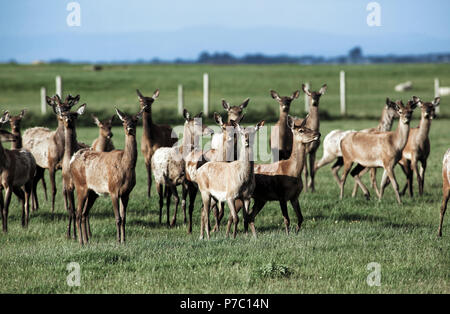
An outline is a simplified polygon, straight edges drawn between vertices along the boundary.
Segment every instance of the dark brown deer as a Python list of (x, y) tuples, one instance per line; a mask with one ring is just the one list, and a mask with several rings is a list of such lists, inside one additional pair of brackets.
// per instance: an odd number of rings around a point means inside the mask
[[(10, 202), (12, 193), (13, 193), (18, 197), (22, 204), (22, 226), (27, 228), (29, 220), (29, 200), (31, 195), (34, 177), (36, 170), (36, 163), (32, 154), (26, 150), (20, 149), (14, 149), (12, 150), (4, 149), (0, 141), (0, 189), (5, 191), (5, 196), (3, 199), (3, 192), (0, 190), (0, 208), (2, 215), (2, 222), (3, 232), (7, 232), (7, 222)], [(0, 119), (0, 126), (8, 122), (10, 118), (9, 112), (5, 112)]]
[(444, 217), (447, 207), (448, 201), (450, 197), (450, 149), (448, 149), (444, 156), (443, 160), (442, 171), (442, 177), (443, 181), (442, 186), (442, 202), (440, 212), (440, 221), (438, 231), (438, 236), (441, 237), (442, 235), (442, 229)]
[(124, 127), (125, 137), (125, 146), (124, 150), (114, 150), (110, 152), (98, 152), (87, 149), (79, 150), (72, 158), (70, 162), (70, 171), (72, 175), (72, 181), (77, 193), (77, 200), (76, 221), (80, 244), (84, 244), (88, 243), (89, 238), (87, 225), (89, 217), (89, 212), (95, 201), (99, 195), (106, 194), (110, 196), (112, 203), (115, 217), (117, 233), (117, 242), (124, 243), (126, 239), (125, 235), (126, 213), (130, 194), (136, 183), (136, 175), (135, 170), (137, 158), (136, 127), (146, 108), (144, 107), (140, 112), (135, 115), (127, 115), (116, 108), (116, 113), (122, 122)]
[(137, 93), (141, 108), (144, 109), (143, 118), (143, 132), (141, 142), (141, 150), (144, 157), (145, 163), (147, 169), (148, 187), (148, 196), (150, 199), (152, 182), (151, 173), (152, 173), (151, 164), (152, 156), (157, 149), (161, 147), (172, 147), (178, 140), (175, 134), (172, 134), (172, 128), (167, 125), (158, 125), (153, 123), (151, 110), (153, 102), (159, 95), (159, 88), (154, 93), (152, 97), (145, 97), (137, 89)]
[(110, 119), (106, 119), (101, 121), (94, 115), (91, 116), (99, 129), (99, 134), (98, 138), (96, 138), (92, 144), (92, 150), (102, 152), (107, 152), (111, 151), (115, 149), (114, 145), (112, 141), (113, 134), (111, 130), (112, 128), (112, 124), (114, 117), (113, 115)]
[(292, 149), (292, 133), (287, 126), (287, 118), (289, 114), (290, 106), (293, 100), (299, 97), (300, 91), (296, 91), (290, 96), (285, 96), (281, 97), (276, 91), (272, 90), (270, 92), (273, 99), (275, 99), (279, 104), (280, 115), (278, 121), (275, 125), (271, 134), (270, 142), (273, 159), (273, 161), (284, 160), (289, 159)]

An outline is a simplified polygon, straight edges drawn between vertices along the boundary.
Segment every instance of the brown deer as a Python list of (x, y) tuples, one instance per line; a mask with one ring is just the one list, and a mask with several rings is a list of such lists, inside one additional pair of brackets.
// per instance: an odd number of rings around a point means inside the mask
[[(310, 103), (309, 108), (309, 118), (306, 127), (311, 130), (318, 132), (320, 131), (319, 112), (319, 104), (321, 96), (325, 93), (327, 89), (327, 85), (325, 83), (318, 92), (314, 91), (309, 91), (303, 83), (302, 85), (302, 89), (307, 96), (309, 96)], [(315, 190), (314, 180), (315, 178), (315, 162), (316, 154), (317, 150), (320, 145), (320, 141), (313, 141), (307, 145), (306, 153), (308, 158), (309, 164), (309, 172), (308, 169), (308, 164), (306, 161), (304, 164), (305, 178), (305, 191), (308, 191), (309, 187), (313, 193)], [(294, 123), (299, 124), (303, 121), (299, 119)], [(311, 179), (308, 182), (308, 172)]]
[(275, 99), (279, 104), (279, 108), (280, 112), (279, 119), (275, 125), (272, 132), (271, 131), (270, 143), (273, 159), (273, 161), (284, 160), (289, 159), (292, 149), (292, 135), (291, 131), (287, 128), (287, 118), (289, 114), (290, 106), (293, 100), (299, 97), (300, 91), (298, 90), (294, 92), (291, 96), (285, 96), (281, 97), (276, 91), (272, 90), (271, 89), (270, 93), (273, 99)]
[[(427, 164), (427, 160), (430, 153), (430, 147), (429, 132), (432, 120), (436, 117), (435, 110), (438, 105), (439, 107), (440, 99), (441, 98), (437, 97), (431, 102), (423, 103), (417, 99), (419, 107), (421, 108), (421, 119), (419, 127), (410, 129), (407, 143), (402, 153), (402, 158), (399, 162), (406, 176), (407, 181), (401, 194), (404, 194), (407, 188), (409, 188), (409, 195), (413, 197), (413, 174), (415, 174), (417, 178), (419, 189), (419, 195), (423, 195), (424, 182), (424, 178)], [(419, 172), (419, 161), (421, 164), (421, 168)]]
[[(344, 169), (340, 185), (340, 199), (343, 198), (344, 189), (346, 178), (354, 162), (358, 163), (362, 168), (367, 167), (371, 168), (376, 167), (383, 167), (384, 171), (380, 187), (379, 198), (381, 201), (388, 178), (392, 183), (398, 203), (401, 203), (398, 186), (393, 169), (401, 158), (401, 154), (407, 142), (410, 128), (410, 122), (413, 111), (417, 105), (414, 101), (409, 101), (405, 107), (401, 101), (396, 101), (396, 109), (400, 118), (399, 126), (395, 132), (384, 132), (374, 133), (354, 132), (347, 134), (341, 141), (341, 148), (344, 164)], [(357, 175), (353, 177), (363, 191), (366, 198), (370, 198), (370, 193)]]
[(258, 164), (254, 166), (256, 186), (253, 194), (254, 204), (251, 212), (244, 224), (245, 231), (247, 232), (249, 223), (253, 234), (256, 237), (254, 222), (256, 216), (268, 201), (278, 201), (280, 205), (285, 225), (285, 230), (288, 235), (289, 232), (290, 221), (287, 209), (287, 202), (289, 201), (294, 209), (298, 220), (297, 231), (300, 229), (303, 219), (298, 199), (303, 187), (302, 176), (302, 172), (305, 161), (307, 145), (314, 141), (319, 140), (320, 136), (319, 132), (307, 128), (308, 116), (298, 125), (295, 124), (295, 119), (288, 115), (286, 122), (293, 136), (292, 153), (288, 159), (269, 164)]
[[(31, 152), (37, 163), (36, 178), (33, 184), (33, 194), (35, 197), (35, 209), (39, 208), (36, 190), (38, 181), (44, 176), (45, 169), (49, 169), (49, 174), (52, 190), (52, 213), (54, 212), (56, 191), (57, 193), (55, 177), (56, 171), (61, 168), (61, 163), (64, 153), (64, 128), (63, 121), (58, 118), (58, 126), (56, 130), (52, 132), (49, 128), (38, 127), (27, 129), (23, 135), (23, 144), (24, 148)], [(74, 97), (70, 95), (66, 97), (64, 102), (61, 101), (60, 97), (57, 95), (51, 98), (47, 96), (47, 104), (52, 107), (55, 113), (57, 108), (61, 112), (70, 111), (71, 108), (78, 103), (80, 96), (78, 95)]]
[[(62, 111), (57, 107), (56, 109), (59, 119), (63, 121), (65, 141), (64, 153), (62, 161), (62, 170), (63, 192), (64, 202), (65, 208), (69, 215), (69, 221), (67, 231), (67, 238), (71, 238), (71, 229), (73, 223), (73, 238), (76, 239), (75, 220), (75, 213), (74, 187), (70, 170), (70, 160), (75, 153), (84, 147), (80, 146), (77, 141), (76, 128), (76, 122), (79, 116), (83, 114), (87, 105), (83, 103), (76, 112)], [(89, 232), (90, 234), (90, 227)]]
[(185, 120), (182, 145), (171, 147), (162, 147), (156, 150), (152, 158), (151, 165), (159, 198), (160, 211), (159, 220), (161, 224), (162, 218), (162, 212), (164, 195), (163, 190), (165, 186), (167, 193), (166, 197), (167, 217), (167, 225), (169, 225), (169, 221), (170, 199), (173, 195), (175, 203), (175, 211), (170, 226), (175, 226), (177, 213), (179, 202), (179, 198), (177, 190), (177, 185), (182, 185), (183, 190), (182, 197), (182, 209), (184, 213), (184, 220), (186, 223), (186, 210), (185, 206), (188, 189), (185, 176), (185, 157), (197, 146), (201, 135), (211, 134), (212, 130), (201, 123), (203, 113), (202, 112), (192, 118), (189, 112), (184, 108), (183, 115)]
[(172, 132), (172, 128), (167, 125), (158, 125), (153, 123), (152, 118), (152, 111), (151, 113), (152, 104), (159, 95), (159, 88), (154, 93), (152, 97), (145, 97), (137, 89), (137, 93), (141, 108), (144, 109), (143, 118), (143, 132), (141, 142), (141, 150), (144, 157), (145, 163), (147, 169), (148, 187), (148, 196), (150, 199), (151, 191), (151, 186), (152, 182), (151, 173), (152, 172), (151, 165), (152, 156), (157, 149), (161, 147), (172, 147), (179, 139)]
[[(9, 150), (4, 148), (0, 141), (0, 189), (5, 189), (5, 196), (3, 199), (3, 192), (0, 190), (0, 208), (2, 215), (2, 222), (3, 232), (7, 232), (7, 222), (10, 202), (12, 193), (13, 193), (18, 197), (22, 204), (22, 226), (27, 228), (29, 220), (29, 201), (32, 190), (33, 182), (36, 170), (36, 163), (32, 154), (26, 150), (20, 149), (15, 149)], [(0, 119), (0, 125), (7, 123), (10, 118), (10, 114), (6, 111)], [(6, 136), (2, 133), (2, 137)]]
[(129, 196), (136, 183), (136, 175), (135, 171), (137, 156), (136, 131), (138, 120), (142, 117), (145, 107), (135, 115), (131, 116), (124, 113), (116, 108), (116, 112), (118, 116), (123, 123), (125, 135), (125, 146), (124, 150), (114, 150), (110, 152), (98, 152), (87, 149), (83, 149), (74, 154), (70, 162), (70, 171), (72, 175), (72, 181), (77, 193), (77, 200), (76, 221), (80, 244), (84, 244), (88, 243), (89, 237), (87, 224), (90, 210), (99, 195), (107, 194), (111, 197), (115, 217), (117, 232), (117, 241), (121, 243), (125, 242), (126, 211), (128, 204)]
[[(209, 162), (200, 167), (197, 171), (196, 177), (196, 181), (201, 194), (203, 205), (203, 209), (201, 217), (201, 226), (200, 239), (203, 239), (205, 229), (208, 239), (210, 238), (209, 219), (209, 215), (211, 198), (213, 198), (218, 202), (227, 202), (234, 222), (234, 228), (233, 237), (236, 237), (238, 218), (235, 207), (235, 201), (239, 199), (243, 202), (246, 215), (249, 208), (251, 196), (255, 186), (253, 151), (253, 139), (256, 133), (264, 124), (264, 119), (255, 125), (257, 126), (244, 128), (232, 121), (231, 122), (238, 132), (242, 145), (238, 161), (228, 162)], [(230, 225), (227, 227), (227, 235), (228, 237)]]
[(114, 114), (110, 119), (107, 119), (100, 121), (96, 116), (92, 114), (92, 118), (99, 129), (99, 134), (98, 138), (96, 138), (92, 144), (92, 150), (102, 152), (107, 152), (111, 151), (115, 149), (115, 147), (112, 141), (113, 134), (111, 130), (112, 128), (112, 123), (114, 118)]
[(441, 237), (442, 235), (442, 229), (444, 217), (447, 207), (448, 201), (450, 197), (450, 149), (448, 149), (444, 156), (443, 160), (442, 171), (442, 177), (443, 181), (442, 188), (442, 192), (443, 194), (441, 207), (440, 212), (440, 221), (438, 231), (438, 236)]

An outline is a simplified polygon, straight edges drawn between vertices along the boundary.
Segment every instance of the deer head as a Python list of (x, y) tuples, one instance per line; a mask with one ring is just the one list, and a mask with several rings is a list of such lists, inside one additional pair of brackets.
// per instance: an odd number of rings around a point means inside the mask
[(153, 103), (158, 97), (160, 92), (159, 89), (156, 89), (152, 96), (153, 97), (148, 97), (144, 96), (138, 89), (136, 90), (138, 97), (139, 102), (142, 110), (143, 108), (145, 112), (149, 112)]
[(46, 96), (46, 100), (48, 105), (51, 106), (55, 114), (58, 114), (58, 112), (70, 111), (72, 107), (76, 105), (79, 101), (80, 99), (80, 95), (75, 96), (75, 97), (69, 94), (66, 98), (64, 102), (61, 99), (58, 94), (52, 97), (50, 97)]
[(79, 107), (77, 111), (73, 112), (67, 111), (61, 111), (57, 106), (57, 112), (58, 118), (62, 120), (66, 129), (74, 129), (77, 118), (85, 112), (86, 104), (84, 104)]
[(20, 132), (20, 127), (21, 121), (23, 118), (25, 114), (26, 110), (24, 108), (19, 115), (13, 116), (11, 116), (9, 121), (11, 128), (12, 131), (16, 133)]
[(231, 123), (238, 133), (240, 137), (242, 145), (246, 147), (248, 147), (253, 144), (254, 138), (255, 135), (258, 130), (264, 126), (265, 122), (263, 119), (254, 126), (252, 126), (245, 128), (241, 127), (239, 124), (232, 120)]
[[(17, 137), (11, 133), (5, 130), (1, 130), (0, 128), (0, 140), (2, 142), (13, 142), (17, 140)], [(10, 115), (8, 111), (4, 111), (4, 113), (2, 117), (0, 119), (0, 127), (4, 124), (10, 121)]]
[(114, 114), (110, 119), (106, 119), (101, 121), (93, 114), (91, 115), (96, 125), (99, 127), (100, 131), (100, 135), (105, 138), (109, 139), (113, 137), (113, 134), (111, 130), (112, 128), (112, 123), (115, 116)]
[(408, 101), (407, 105), (405, 106), (401, 100), (396, 101), (396, 110), (399, 114), (400, 120), (403, 124), (409, 124), (410, 121), (412, 117), (413, 111), (416, 107), (417, 105), (418, 104), (413, 101), (412, 100)]
[(214, 133), (214, 131), (202, 123), (202, 121), (203, 113), (201, 112), (193, 117), (189, 114), (188, 110), (184, 109), (183, 111), (183, 115), (185, 119), (185, 132), (184, 136), (192, 136), (192, 140), (194, 139), (193, 136), (209, 135)]
[(435, 111), (437, 106), (439, 106), (440, 102), (440, 97), (436, 97), (432, 102), (428, 102), (424, 103), (419, 100), (418, 103), (418, 105), (421, 109), (421, 113), (424, 118), (432, 120), (432, 119), (436, 118), (436, 116)]
[(280, 112), (284, 112), (288, 113), (290, 108), (291, 102), (295, 99), (299, 97), (300, 91), (298, 90), (294, 92), (293, 93), (291, 96), (286, 96), (280, 97), (278, 93), (276, 91), (272, 90), (270, 92), (273, 99), (277, 100), (280, 106)]
[(391, 100), (389, 99), (391, 98), (386, 98), (386, 100), (385, 111), (389, 119), (391, 120), (394, 118), (398, 118), (399, 116), (397, 111), (396, 108), (397, 107), (395, 102)]
[(290, 128), (292, 132), (294, 137), (294, 141), (296, 141), (300, 142), (304, 144), (308, 144), (308, 143), (319, 140), (321, 135), (319, 132), (306, 128), (306, 124), (309, 117), (309, 115), (307, 115), (305, 119), (304, 119), (299, 126), (295, 125), (295, 121), (298, 118), (294, 118), (290, 116), (288, 116), (287, 123), (288, 127)]
[(243, 114), (243, 109), (246, 108), (250, 100), (249, 98), (246, 98), (241, 105), (237, 106), (230, 106), (230, 105), (226, 100), (222, 99), (222, 105), (224, 109), (228, 112), (228, 121), (234, 120), (235, 121), (241, 118)]
[(122, 122), (124, 127), (125, 133), (127, 135), (131, 136), (135, 136), (136, 134), (136, 130), (139, 119), (142, 117), (144, 110), (146, 110), (146, 107), (142, 108), (137, 114), (133, 115), (129, 115), (120, 111), (116, 106), (115, 110), (117, 115)]
[(327, 89), (327, 85), (325, 83), (318, 92), (314, 91), (311, 92), (310, 90), (306, 88), (305, 84), (302, 84), (302, 89), (306, 95), (308, 95), (311, 99), (311, 106), (316, 106), (316, 108), (319, 104), (320, 98), (325, 93)]

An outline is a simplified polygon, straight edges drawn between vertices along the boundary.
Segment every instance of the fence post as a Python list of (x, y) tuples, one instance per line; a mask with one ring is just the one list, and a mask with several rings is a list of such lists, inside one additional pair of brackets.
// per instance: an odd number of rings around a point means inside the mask
[(62, 84), (62, 80), (61, 76), (57, 75), (59, 76), (56, 76), (56, 94), (61, 98), (62, 98), (63, 88)]
[(345, 116), (346, 114), (346, 82), (345, 73), (344, 71), (340, 71), (340, 109), (341, 115)]
[[(439, 97), (440, 95), (440, 90), (439, 92), (440, 87), (439, 80), (440, 79), (436, 78), (434, 80), (434, 95), (435, 97)], [(435, 111), (437, 112), (435, 113), (439, 113), (440, 109), (440, 106), (436, 107)]]
[(209, 78), (208, 73), (204, 73), (203, 78), (203, 113), (205, 117), (208, 117), (209, 107)]
[(184, 101), (183, 92), (183, 86), (184, 85), (180, 84), (178, 86), (178, 113), (181, 117), (183, 114)]
[[(305, 92), (304, 96), (305, 104), (305, 112), (308, 113), (309, 113), (309, 97)], [(308, 90), (310, 89), (310, 84), (311, 83), (307, 82), (304, 84), (307, 91)]]
[(41, 112), (43, 115), (46, 114), (47, 110), (46, 95), (46, 89), (45, 87), (41, 87)]

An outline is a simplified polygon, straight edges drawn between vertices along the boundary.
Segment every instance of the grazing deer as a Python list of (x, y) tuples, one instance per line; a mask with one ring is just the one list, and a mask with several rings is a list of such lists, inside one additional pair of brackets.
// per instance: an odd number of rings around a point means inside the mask
[(172, 147), (178, 140), (177, 136), (172, 137), (172, 128), (167, 125), (158, 125), (153, 123), (151, 110), (153, 102), (159, 95), (159, 88), (154, 93), (152, 97), (145, 97), (137, 89), (137, 93), (141, 108), (144, 109), (143, 118), (143, 132), (141, 142), (141, 150), (144, 157), (147, 170), (148, 186), (148, 196), (150, 199), (151, 191), (151, 186), (152, 182), (151, 173), (152, 172), (151, 165), (152, 156), (157, 149), (161, 147)]
[[(348, 134), (356, 130), (349, 130), (345, 131), (341, 130), (332, 130), (325, 138), (323, 142), (324, 148), (322, 157), (315, 165), (315, 171), (335, 160), (336, 160), (331, 169), (333, 176), (338, 184), (340, 186), (340, 179), (338, 173), (343, 164), (342, 154), (340, 144), (341, 140)], [(379, 124), (376, 128), (365, 129), (360, 131), (365, 133), (386, 132), (391, 130), (393, 124), (394, 118), (398, 116), (396, 109), (396, 104), (387, 97), (386, 103), (383, 109)], [(371, 168), (371, 179), (372, 187), (376, 190), (377, 194), (379, 193), (376, 181), (376, 168)], [(358, 185), (356, 181), (352, 195), (356, 195), (356, 190)], [(358, 175), (361, 177), (365, 172), (362, 172)], [(369, 169), (365, 167), (365, 171)]]
[[(203, 205), (203, 210), (201, 216), (201, 226), (200, 239), (203, 239), (205, 229), (208, 239), (210, 238), (209, 221), (209, 215), (211, 198), (213, 198), (218, 202), (223, 202), (227, 201), (234, 224), (234, 228), (233, 237), (236, 237), (238, 218), (235, 207), (235, 201), (239, 199), (243, 202), (246, 215), (247, 215), (250, 203), (251, 196), (255, 186), (253, 151), (253, 139), (257, 131), (264, 125), (265, 121), (261, 120), (255, 127), (242, 128), (239, 124), (231, 121), (239, 135), (242, 145), (238, 161), (228, 162), (209, 162), (200, 167), (197, 171), (196, 177), (196, 181), (201, 194)], [(227, 228), (227, 237), (229, 233), (230, 224)]]
[(245, 231), (247, 232), (249, 223), (253, 234), (256, 237), (254, 222), (256, 216), (268, 201), (278, 201), (280, 205), (285, 225), (285, 230), (288, 235), (289, 231), (290, 221), (287, 209), (287, 203), (289, 200), (298, 218), (297, 231), (300, 229), (303, 219), (298, 199), (303, 187), (302, 178), (302, 172), (305, 161), (307, 145), (320, 139), (320, 133), (306, 127), (310, 116), (308, 116), (297, 126), (294, 119), (289, 115), (286, 122), (292, 134), (292, 151), (291, 155), (288, 159), (269, 164), (258, 164), (254, 166), (256, 186), (253, 193), (254, 204), (247, 221), (244, 220)]
[(156, 150), (152, 158), (151, 164), (152, 170), (155, 180), (157, 191), (159, 195), (159, 200), (160, 210), (159, 221), (161, 224), (162, 218), (163, 197), (164, 199), (163, 187), (166, 187), (167, 195), (166, 201), (167, 211), (167, 225), (169, 225), (169, 219), (170, 199), (173, 194), (175, 204), (175, 211), (170, 226), (174, 226), (176, 222), (176, 218), (179, 202), (179, 198), (177, 190), (177, 185), (182, 185), (183, 189), (182, 198), (183, 196), (182, 207), (184, 214), (184, 220), (186, 223), (186, 210), (185, 206), (188, 189), (185, 176), (185, 157), (197, 146), (201, 135), (211, 134), (212, 130), (201, 123), (203, 112), (193, 117), (184, 108), (183, 115), (185, 119), (183, 141), (181, 146), (169, 147), (162, 147)]
[[(37, 210), (39, 207), (36, 190), (38, 181), (44, 176), (45, 169), (49, 169), (49, 174), (52, 190), (52, 213), (54, 212), (56, 191), (57, 193), (55, 177), (56, 172), (61, 166), (60, 164), (64, 154), (64, 127), (63, 122), (58, 117), (58, 126), (56, 130), (52, 132), (49, 128), (38, 127), (27, 129), (23, 135), (23, 144), (24, 148), (31, 152), (37, 163), (36, 178), (33, 184), (33, 194), (35, 198), (34, 203)], [(68, 95), (63, 103), (60, 98), (58, 95), (57, 95), (51, 98), (47, 96), (46, 100), (48, 105), (52, 107), (54, 112), (57, 113), (57, 107), (60, 112), (70, 111), (71, 108), (79, 102), (80, 96), (72, 97), (74, 96)]]
[(109, 152), (98, 152), (87, 149), (83, 149), (74, 154), (70, 162), (70, 171), (72, 175), (72, 181), (77, 193), (77, 200), (76, 221), (80, 244), (88, 243), (89, 238), (87, 224), (90, 210), (98, 196), (104, 194), (109, 194), (112, 201), (116, 224), (117, 232), (117, 241), (121, 243), (125, 242), (126, 211), (130, 194), (136, 183), (136, 176), (135, 171), (137, 156), (136, 131), (138, 120), (142, 117), (145, 107), (135, 115), (131, 116), (124, 113), (116, 108), (116, 112), (118, 116), (123, 123), (125, 135), (125, 146), (124, 150), (116, 150)]
[(275, 99), (279, 104), (280, 114), (279, 119), (275, 125), (272, 132), (271, 131), (270, 143), (273, 159), (275, 161), (289, 159), (292, 149), (292, 135), (291, 131), (287, 127), (287, 116), (288, 118), (291, 103), (293, 100), (299, 97), (300, 91), (298, 90), (294, 92), (291, 96), (286, 96), (280, 97), (276, 91), (272, 90), (270, 92), (273, 99)]
[[(10, 202), (12, 193), (13, 193), (18, 197), (22, 204), (22, 226), (27, 228), (29, 220), (29, 201), (32, 190), (33, 182), (36, 170), (36, 163), (32, 154), (26, 150), (20, 149), (15, 149), (9, 150), (4, 148), (0, 141), (0, 189), (5, 189), (5, 196), (3, 199), (3, 192), (0, 190), (0, 208), (2, 215), (2, 222), (3, 232), (7, 232), (7, 221)], [(0, 119), (1, 126), (10, 120), (10, 114), (6, 111)], [(6, 139), (15, 139), (2, 134), (2, 138), (7, 137)]]
[[(302, 89), (307, 96), (309, 96), (310, 101), (309, 110), (309, 117), (308, 122), (305, 127), (314, 131), (319, 132), (320, 128), (319, 115), (319, 104), (321, 96), (325, 93), (327, 89), (327, 85), (325, 83), (318, 92), (314, 91), (313, 92), (309, 91), (303, 83), (302, 85)], [(308, 164), (306, 161), (304, 164), (305, 178), (305, 191), (308, 191), (309, 187), (313, 193), (315, 190), (314, 182), (315, 176), (315, 171), (314, 166), (315, 162), (315, 158), (317, 150), (320, 145), (320, 141), (313, 141), (307, 145), (306, 153), (309, 158), (309, 173), (308, 170)], [(301, 124), (302, 120), (299, 119), (294, 122), (297, 124)], [(310, 176), (309, 183), (308, 180), (308, 172)]]
[[(407, 143), (402, 153), (402, 158), (399, 162), (406, 176), (407, 181), (401, 194), (404, 194), (407, 188), (409, 188), (409, 195), (413, 197), (413, 174), (415, 174), (417, 178), (419, 189), (419, 195), (423, 195), (424, 182), (424, 178), (427, 164), (427, 160), (430, 153), (430, 141), (428, 136), (432, 120), (436, 117), (435, 110), (438, 105), (439, 107), (440, 98), (436, 97), (433, 102), (422, 103), (418, 98), (417, 100), (418, 104), (421, 109), (421, 118), (419, 127), (410, 129)], [(420, 172), (418, 167), (419, 160), (421, 164)]]
[(442, 235), (442, 229), (444, 217), (447, 207), (448, 201), (450, 197), (450, 149), (448, 149), (444, 156), (443, 160), (442, 173), (442, 177), (443, 181), (442, 190), (443, 195), (441, 208), (440, 211), (440, 221), (438, 231), (438, 236), (441, 237)]
[(93, 120), (99, 129), (99, 134), (98, 138), (96, 138), (92, 144), (92, 150), (102, 152), (107, 152), (111, 151), (115, 149), (115, 147), (112, 141), (113, 134), (111, 130), (112, 128), (112, 122), (114, 118), (114, 114), (110, 119), (108, 119), (101, 121), (94, 115), (92, 115)]
[[(396, 108), (400, 118), (399, 124), (395, 132), (382, 132), (374, 133), (352, 132), (345, 136), (341, 141), (341, 148), (344, 164), (344, 169), (340, 185), (340, 199), (343, 198), (344, 189), (346, 178), (354, 162), (358, 163), (362, 167), (383, 167), (384, 171), (380, 187), (379, 199), (381, 200), (388, 178), (392, 183), (398, 203), (401, 204), (401, 201), (398, 189), (398, 184), (395, 178), (394, 167), (401, 158), (402, 152), (407, 142), (410, 129), (410, 122), (413, 111), (417, 105), (414, 101), (410, 100), (405, 107), (401, 101), (397, 101)], [(366, 198), (370, 197), (369, 192), (357, 174), (353, 177), (363, 191)]]
[[(63, 121), (65, 142), (64, 153), (62, 161), (62, 170), (63, 192), (65, 208), (69, 215), (69, 221), (67, 231), (67, 238), (71, 238), (71, 228), (73, 222), (73, 238), (76, 239), (75, 220), (76, 222), (74, 195), (74, 186), (72, 181), (72, 177), (70, 169), (70, 160), (75, 153), (84, 147), (80, 146), (77, 141), (76, 128), (76, 119), (85, 112), (86, 104), (82, 104), (76, 112), (62, 111), (57, 107), (56, 110), (59, 119)], [(90, 234), (90, 227), (89, 232)]]

